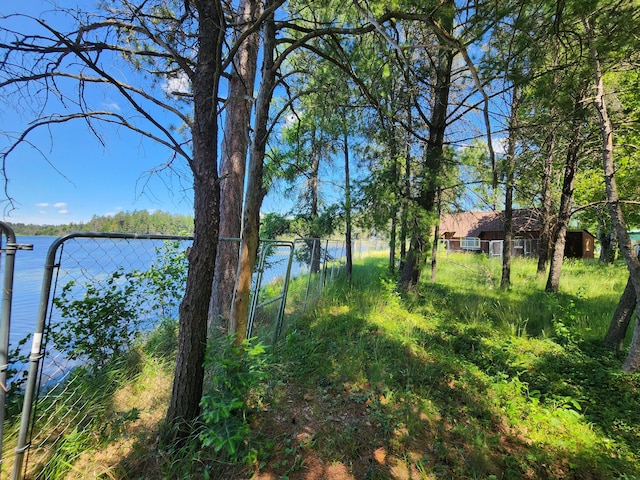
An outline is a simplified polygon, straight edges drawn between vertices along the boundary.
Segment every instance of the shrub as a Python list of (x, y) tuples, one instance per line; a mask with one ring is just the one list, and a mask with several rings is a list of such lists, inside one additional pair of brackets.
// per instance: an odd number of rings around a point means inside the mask
[(63, 288), (60, 296), (54, 299), (54, 303), (61, 313), (62, 319), (52, 326), (51, 334), (56, 349), (62, 352), (70, 359), (85, 359), (91, 367), (103, 365), (109, 358), (123, 353), (129, 348), (139, 329), (140, 320), (139, 311), (141, 300), (136, 292), (138, 285), (136, 272), (126, 274), (120, 269), (113, 273), (103, 285), (84, 284), (85, 294), (79, 299), (73, 299), (77, 290), (75, 281), (68, 282)]
[(213, 343), (209, 350), (205, 364), (211, 375), (210, 388), (205, 392), (201, 401), (202, 417), (204, 428), (200, 435), (200, 440), (205, 447), (213, 447), (215, 451), (224, 454), (233, 462), (253, 459), (254, 456), (248, 443), (248, 437), (251, 430), (249, 422), (251, 413), (259, 403), (269, 376), (268, 371), (268, 356), (263, 345), (249, 340), (238, 346), (234, 344), (234, 336), (223, 336)]

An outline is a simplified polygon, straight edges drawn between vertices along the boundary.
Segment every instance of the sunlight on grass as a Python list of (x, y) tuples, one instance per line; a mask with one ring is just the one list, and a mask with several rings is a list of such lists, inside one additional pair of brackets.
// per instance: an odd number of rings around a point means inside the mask
[[(392, 478), (399, 469), (419, 475), (415, 478), (610, 478), (619, 474), (636, 475), (640, 438), (616, 433), (616, 424), (637, 421), (638, 400), (622, 393), (625, 402), (614, 401), (609, 389), (637, 387), (616, 384), (609, 372), (619, 369), (620, 359), (590, 344), (606, 327), (626, 279), (624, 269), (570, 261), (565, 268), (560, 294), (544, 294), (545, 279), (537, 277), (535, 261), (513, 259), (513, 287), (508, 291), (499, 290), (500, 262), (476, 255), (453, 255), (440, 261), (437, 284), (422, 283), (420, 289), (403, 297), (385, 270), (385, 259), (358, 266), (354, 274), (358, 289), (333, 288), (309, 317), (299, 320), (307, 323), (304, 335), (282, 353), (294, 364), (289, 378), (302, 380), (309, 390), (320, 388), (338, 400), (364, 402), (367, 422), (377, 428), (366, 441), (380, 478)], [(603, 295), (602, 281), (612, 293)], [(324, 446), (325, 455), (331, 456), (332, 447)]]

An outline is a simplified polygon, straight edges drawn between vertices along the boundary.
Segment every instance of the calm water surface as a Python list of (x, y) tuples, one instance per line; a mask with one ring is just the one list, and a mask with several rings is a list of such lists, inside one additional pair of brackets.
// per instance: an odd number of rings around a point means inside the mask
[(35, 327), (45, 262), (47, 252), (56, 237), (33, 236), (17, 236), (17, 242), (21, 244), (33, 244), (33, 251), (21, 250), (16, 251), (11, 324), (10, 339), (12, 345), (33, 331)]

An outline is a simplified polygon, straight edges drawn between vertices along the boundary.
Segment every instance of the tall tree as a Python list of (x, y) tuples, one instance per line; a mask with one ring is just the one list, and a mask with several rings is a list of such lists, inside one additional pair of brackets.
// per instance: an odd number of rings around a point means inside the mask
[(515, 188), (516, 144), (517, 140), (518, 120), (518, 104), (520, 97), (519, 88), (516, 84), (512, 91), (511, 112), (508, 129), (509, 133), (507, 143), (505, 169), (505, 198), (504, 221), (504, 239), (502, 261), (502, 272), (500, 285), (502, 289), (509, 289), (511, 284), (511, 255), (513, 240), (513, 192)]
[(575, 99), (572, 124), (572, 128), (566, 153), (565, 170), (560, 205), (553, 237), (551, 259), (549, 273), (545, 290), (549, 292), (558, 292), (561, 270), (565, 252), (566, 236), (572, 212), (572, 207), (574, 187), (581, 151), (585, 136), (583, 132), (583, 126), (585, 122), (585, 105), (586, 88), (578, 86), (574, 93)]
[[(444, 152), (445, 134), (447, 123), (453, 59), (455, 52), (449, 46), (447, 41), (441, 34), (439, 38), (439, 47), (434, 65), (435, 83), (433, 87), (433, 98), (431, 108), (431, 115), (428, 122), (429, 132), (423, 159), (423, 180), (416, 200), (422, 212), (413, 219), (413, 229), (410, 247), (399, 283), (407, 288), (417, 285), (425, 258), (429, 232), (429, 225), (435, 222), (427, 217), (433, 216), (436, 196), (439, 186), (439, 178), (443, 164)], [(446, 0), (443, 4), (436, 21), (440, 26), (445, 36), (452, 36), (454, 27), (454, 17), (455, 7), (453, 1)]]
[(351, 281), (353, 268), (353, 259), (352, 255), (353, 251), (352, 240), (352, 210), (351, 189), (351, 185), (349, 145), (349, 139), (347, 131), (343, 132), (342, 144), (344, 156), (344, 173), (345, 189), (344, 200), (345, 224), (345, 247), (346, 259), (345, 270), (346, 276), (349, 282)]
[(256, 103), (254, 129), (254, 140), (251, 145), (249, 160), (249, 177), (243, 211), (243, 219), (244, 227), (242, 231), (236, 281), (234, 287), (230, 317), (237, 344), (241, 343), (246, 336), (252, 275), (257, 256), (260, 230), (260, 210), (265, 193), (263, 185), (263, 172), (265, 155), (269, 129), (269, 110), (276, 81), (277, 70), (274, 61), (276, 38), (276, 29), (274, 19), (274, 8), (277, 2), (267, 1), (265, 10), (270, 12), (265, 20), (263, 28), (264, 45), (261, 72), (261, 82)]
[(189, 267), (184, 297), (180, 305), (178, 348), (171, 399), (166, 417), (165, 438), (169, 439), (178, 431), (180, 436), (186, 436), (189, 432), (185, 423), (193, 421), (198, 416), (203, 389), (205, 352), (207, 340), (208, 313), (217, 251), (219, 227), (219, 188), (217, 164), (218, 148), (217, 101), (222, 62), (222, 39), (225, 33), (224, 17), (221, 3), (215, 0), (196, 0), (194, 4), (198, 17), (198, 39), (196, 64), (192, 76), (193, 108), (193, 122), (191, 128), (191, 137), (193, 148), (191, 167), (194, 180), (194, 238), (192, 248), (188, 255)]
[[(260, 35), (260, 31), (255, 28), (255, 23), (261, 12), (261, 2), (257, 0), (241, 0), (233, 20), (234, 36), (239, 45), (233, 58), (228, 90), (228, 95), (224, 109), (225, 113), (220, 168), (220, 184), (222, 199), (220, 213), (220, 237), (224, 239), (236, 239), (241, 237), (242, 224), (245, 174), (251, 131), (251, 117)], [(211, 314), (212, 320), (224, 330), (228, 327), (231, 311), (231, 306), (236, 279), (238, 262), (239, 243), (233, 240), (223, 240), (219, 243), (212, 292)]]
[[(1, 153), (5, 163), (16, 147), (29, 141), (29, 135), (39, 128), (82, 119), (94, 130), (98, 122), (119, 125), (160, 143), (173, 151), (168, 166), (178, 157), (186, 161), (193, 177), (194, 225), (194, 241), (188, 257), (189, 267), (185, 295), (180, 307), (179, 343), (172, 394), (166, 422), (169, 436), (186, 434), (186, 425), (197, 417), (203, 384), (208, 311), (219, 229), (218, 134), (218, 92), (221, 75), (225, 68), (223, 41), (226, 29), (223, 4), (216, 0), (198, 0), (185, 5), (178, 2), (116, 0), (100, 4), (103, 10), (90, 12), (57, 9), (56, 15), (64, 15), (67, 25), (72, 24), (70, 32), (52, 26), (62, 24), (22, 16), (39, 30), (34, 34), (12, 31), (9, 17), (2, 27), (2, 78), (0, 85), (4, 95), (22, 96), (23, 101), (41, 102), (32, 123)], [(118, 111), (92, 107), (88, 89), (104, 87), (129, 105), (132, 114), (126, 115)], [(187, 127), (188, 133), (185, 137), (161, 121), (162, 115), (155, 112), (163, 112)], [(123, 59), (130, 63), (120, 70), (112, 68)], [(23, 92), (32, 91), (46, 94), (26, 98)], [(126, 82), (129, 75), (137, 76), (138, 85)], [(75, 95), (67, 89), (71, 86), (76, 88)]]

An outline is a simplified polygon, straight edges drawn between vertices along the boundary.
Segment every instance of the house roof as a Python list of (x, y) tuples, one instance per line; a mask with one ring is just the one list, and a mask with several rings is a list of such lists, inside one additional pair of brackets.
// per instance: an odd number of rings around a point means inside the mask
[[(470, 211), (443, 215), (440, 217), (440, 231), (441, 235), (449, 234), (452, 237), (480, 237), (482, 232), (491, 232), (504, 231), (504, 212), (500, 211)], [(532, 232), (537, 232), (541, 230), (542, 226), (542, 219), (540, 213), (534, 209), (515, 209), (513, 212), (513, 229), (514, 233)]]

